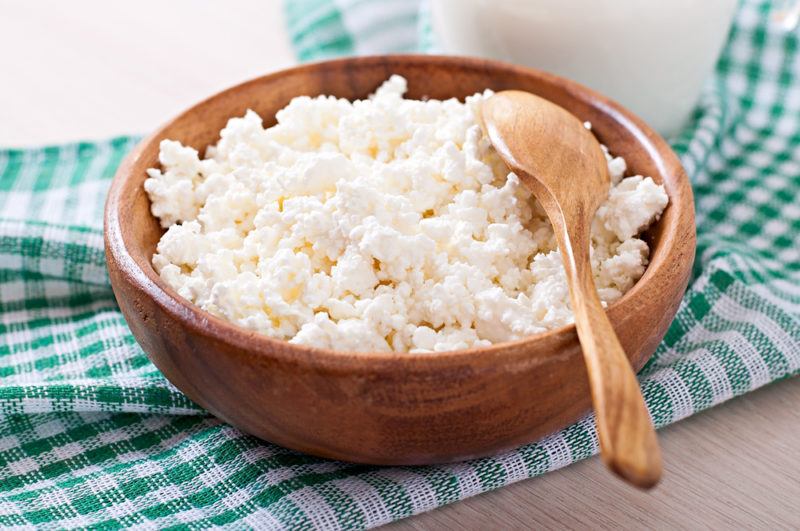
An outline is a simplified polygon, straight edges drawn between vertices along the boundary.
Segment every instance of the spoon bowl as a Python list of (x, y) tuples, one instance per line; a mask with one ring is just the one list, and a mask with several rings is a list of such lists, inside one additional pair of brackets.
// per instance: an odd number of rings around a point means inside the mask
[(607, 163), (599, 143), (576, 116), (562, 107), (531, 93), (517, 90), (506, 90), (491, 96), (482, 107), (482, 125), (497, 152), (511, 169), (518, 173), (518, 177), (547, 208), (554, 201), (558, 203), (580, 201), (581, 213), (590, 219), (599, 206), (607, 199), (610, 185)]

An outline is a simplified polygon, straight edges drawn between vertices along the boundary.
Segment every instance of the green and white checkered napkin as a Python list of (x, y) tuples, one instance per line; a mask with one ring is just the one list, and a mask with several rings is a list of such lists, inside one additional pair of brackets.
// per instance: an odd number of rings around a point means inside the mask
[[(0, 527), (188, 527), (361, 528), (379, 525), (558, 468), (596, 453), (597, 444), (591, 416), (541, 441), (497, 457), (443, 466), (385, 468), (326, 461), (264, 443), (210, 417), (164, 380), (133, 339), (115, 303), (104, 265), (101, 214), (105, 193), (116, 166), (137, 139), (119, 138), (109, 141), (25, 150), (0, 150)], [(643, 392), (658, 427), (800, 371), (800, 39), (771, 28), (768, 3), (747, 1), (741, 9), (716, 74), (686, 131), (673, 143), (695, 185), (699, 249), (689, 292), (658, 352), (640, 374)], [(302, 60), (340, 54), (414, 49), (417, 41), (417, 3), (404, 0), (303, 0), (287, 4), (291, 35)]]

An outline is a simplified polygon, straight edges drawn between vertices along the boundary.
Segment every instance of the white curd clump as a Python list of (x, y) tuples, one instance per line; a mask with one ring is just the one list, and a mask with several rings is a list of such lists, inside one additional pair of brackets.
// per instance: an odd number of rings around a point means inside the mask
[[(209, 147), (203, 160), (193, 148), (168, 140), (161, 142), (160, 169), (150, 169), (144, 186), (152, 202), (152, 212), (166, 229), (152, 261), (157, 272), (177, 293), (204, 309), (241, 326), (298, 344), (350, 351), (441, 351), (483, 346), (519, 338), (573, 322), (562, 260), (544, 211), (498, 157), (477, 123), (482, 102), (491, 92), (445, 101), (403, 99), (407, 80), (394, 75), (367, 100), (353, 102), (332, 97), (298, 97), (277, 114), (277, 125), (265, 129), (259, 116), (252, 111), (227, 123), (216, 146)], [(607, 155), (612, 184), (608, 200), (597, 212), (592, 228), (592, 266), (600, 297), (606, 304), (620, 297), (641, 277), (648, 262), (649, 246), (636, 236), (658, 218), (668, 201), (664, 188), (645, 176), (624, 177), (625, 160)]]

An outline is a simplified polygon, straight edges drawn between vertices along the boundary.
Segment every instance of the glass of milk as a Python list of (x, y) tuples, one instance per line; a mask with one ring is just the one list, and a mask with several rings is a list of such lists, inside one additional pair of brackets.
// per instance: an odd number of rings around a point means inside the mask
[(737, 5), (737, 0), (430, 0), (433, 28), (438, 46), (444, 53), (487, 57), (535, 67), (578, 81), (616, 100), (640, 116), (660, 133), (670, 137), (679, 132), (686, 121), (725, 42)]

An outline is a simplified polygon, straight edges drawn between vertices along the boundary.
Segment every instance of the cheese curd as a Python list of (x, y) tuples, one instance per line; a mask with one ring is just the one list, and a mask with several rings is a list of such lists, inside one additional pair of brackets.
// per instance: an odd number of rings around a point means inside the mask
[[(332, 97), (298, 97), (276, 115), (277, 124), (265, 129), (259, 116), (252, 111), (229, 121), (216, 145), (208, 148), (202, 160), (196, 150), (166, 139), (160, 145), (160, 169), (150, 169), (144, 186), (152, 202), (152, 212), (166, 229), (152, 262), (160, 276), (182, 296), (204, 309), (236, 324), (294, 343), (347, 351), (440, 351), (484, 346), (541, 332), (573, 321), (565, 275), (551, 227), (542, 208), (501, 161), (478, 125), (481, 104), (492, 92), (470, 96), (465, 101), (405, 100), (406, 79), (393, 75), (367, 100), (353, 102)], [(608, 199), (597, 212), (592, 228), (592, 268), (601, 299), (608, 304), (621, 296), (641, 277), (648, 262), (648, 245), (636, 236), (658, 218), (668, 202), (666, 192), (649, 177), (624, 177), (625, 160), (606, 155), (613, 183)]]

